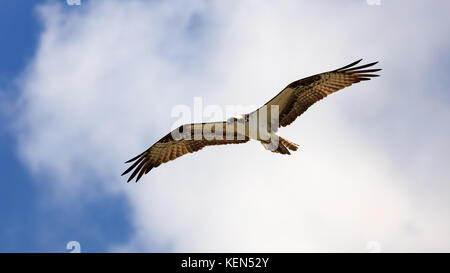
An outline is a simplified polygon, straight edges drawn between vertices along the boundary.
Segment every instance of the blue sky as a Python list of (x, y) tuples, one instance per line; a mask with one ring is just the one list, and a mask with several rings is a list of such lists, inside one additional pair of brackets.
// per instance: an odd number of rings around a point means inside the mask
[[(384, 251), (450, 251), (450, 188), (448, 166), (450, 159), (450, 97), (447, 92), (450, 48), (449, 27), (446, 11), (449, 7), (447, 1), (438, 1), (432, 7), (423, 1), (381, 1), (381, 5), (368, 5), (366, 0), (341, 2), (333, 1), (175, 1), (82, 1), (81, 6), (69, 6), (63, 1), (16, 1), (3, 2), (0, 12), (0, 35), (6, 39), (0, 44), (1, 168), (4, 188), (0, 193), (0, 252), (65, 252), (68, 241), (79, 241), (83, 252), (130, 251), (350, 251), (365, 252), (369, 243), (375, 242)], [(258, 143), (226, 147), (212, 147), (154, 169), (137, 184), (127, 184), (121, 174), (126, 166), (122, 163), (166, 134), (178, 119), (172, 114), (177, 107), (194, 108), (194, 98), (201, 99), (205, 107), (262, 105), (288, 83), (303, 77), (343, 66), (359, 58), (369, 61), (380, 61), (381, 77), (346, 89), (313, 106), (291, 126), (280, 130), (280, 135), (300, 145), (299, 151), (288, 157), (278, 157), (263, 150)]]
[[(66, 252), (66, 244), (73, 239), (80, 242), (83, 251), (96, 252), (108, 251), (108, 244), (121, 243), (126, 241), (129, 236), (130, 228), (127, 215), (127, 204), (122, 197), (107, 197), (71, 205), (75, 209), (71, 211), (66, 208), (51, 207), (43, 204), (42, 199), (46, 198), (46, 190), (36, 185), (36, 180), (49, 179), (41, 175), (32, 175), (18, 157), (15, 137), (12, 131), (10, 121), (7, 115), (12, 113), (4, 113), (0, 117), (3, 125), (0, 129), (0, 158), (4, 189), (0, 193), (0, 204), (2, 208), (0, 212), (0, 252)], [(8, 99), (13, 100), (17, 99), (19, 94), (14, 86), (16, 78), (21, 75), (24, 68), (36, 52), (39, 36), (43, 28), (35, 10), (35, 6), (46, 1), (35, 1), (20, 0), (16, 1), (4, 1), (0, 10), (0, 35), (8, 41), (0, 43), (0, 74), (1, 90), (6, 93)], [(68, 9), (79, 8), (66, 6)]]

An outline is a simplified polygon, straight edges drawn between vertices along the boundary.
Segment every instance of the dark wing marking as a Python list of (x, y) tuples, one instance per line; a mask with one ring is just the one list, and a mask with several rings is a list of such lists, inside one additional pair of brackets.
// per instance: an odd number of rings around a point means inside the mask
[(375, 62), (355, 67), (362, 59), (338, 69), (331, 71), (315, 75), (295, 81), (291, 83), (265, 105), (268, 107), (267, 111), (270, 111), (270, 105), (279, 105), (279, 127), (283, 127), (290, 124), (316, 102), (324, 98), (328, 95), (360, 81), (370, 80), (370, 78), (380, 76), (371, 73), (379, 71), (382, 69), (364, 69), (379, 63)]
[[(127, 161), (126, 163), (134, 163), (121, 175), (124, 175), (134, 170), (127, 181), (129, 182), (136, 176), (136, 182), (145, 174), (149, 172), (153, 168), (155, 168), (162, 164), (175, 159), (189, 153), (192, 153), (200, 150), (206, 146), (244, 143), (250, 140), (248, 137), (234, 133), (232, 136), (226, 134), (226, 122), (218, 122), (214, 123), (207, 123), (189, 124), (181, 126), (176, 129), (162, 138), (141, 154)], [(205, 126), (209, 126), (208, 130), (204, 130)], [(201, 134), (195, 135), (196, 133), (201, 132)]]

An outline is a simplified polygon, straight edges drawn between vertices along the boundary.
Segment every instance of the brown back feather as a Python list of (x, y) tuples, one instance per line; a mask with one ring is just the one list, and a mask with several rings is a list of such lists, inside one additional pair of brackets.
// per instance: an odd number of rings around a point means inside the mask
[[(175, 137), (176, 136), (176, 132), (182, 132), (183, 126), (179, 127), (159, 140), (144, 152), (125, 163), (135, 162), (121, 175), (124, 175), (132, 171), (133, 171), (128, 180), (129, 183), (136, 176), (136, 183), (145, 174), (149, 172), (153, 168), (157, 167), (162, 164), (175, 159), (189, 153), (192, 153), (198, 151), (207, 146), (244, 143), (250, 140), (249, 138), (235, 133), (232, 139), (226, 136), (225, 123), (216, 123), (212, 125), (211, 130), (212, 134), (216, 133), (215, 126), (223, 126), (221, 131), (217, 130), (218, 134), (222, 135), (222, 139), (217, 138), (220, 135), (216, 135), (201, 134), (201, 139), (196, 139), (193, 129), (188, 133), (190, 139), (185, 137), (181, 138)], [(186, 128), (193, 128), (194, 125), (203, 129), (206, 124), (211, 125), (211, 123), (203, 123), (201, 124), (188, 124)]]
[(290, 124), (316, 102), (335, 92), (360, 81), (370, 80), (370, 78), (380, 76), (370, 73), (379, 71), (382, 69), (363, 69), (378, 64), (375, 62), (355, 67), (361, 60), (355, 62), (338, 69), (331, 71), (315, 75), (299, 80), (293, 82), (286, 87), (276, 96), (267, 103), (266, 106), (279, 105), (279, 127), (283, 127)]

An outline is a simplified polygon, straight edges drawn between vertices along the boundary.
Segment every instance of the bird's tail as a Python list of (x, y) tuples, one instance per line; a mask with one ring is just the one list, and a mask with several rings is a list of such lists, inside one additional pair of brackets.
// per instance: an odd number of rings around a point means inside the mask
[(280, 143), (287, 147), (289, 150), (293, 151), (297, 151), (299, 145), (295, 143), (289, 141), (281, 137), (279, 137), (279, 139)]
[(261, 141), (262, 144), (265, 148), (266, 149), (276, 153), (285, 154), (290, 154), (289, 150), (294, 151), (298, 150), (298, 144), (296, 144), (285, 139), (281, 137), (278, 137), (279, 141), (277, 142), (265, 142)]

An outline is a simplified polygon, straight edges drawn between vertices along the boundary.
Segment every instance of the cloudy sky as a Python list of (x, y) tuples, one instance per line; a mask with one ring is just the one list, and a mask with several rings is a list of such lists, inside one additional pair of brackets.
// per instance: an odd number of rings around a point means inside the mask
[[(64, 1), (21, 1), (4, 1), (0, 10), (0, 104), (0, 157), (2, 177), (0, 196), (0, 251), (65, 252), (68, 241), (78, 241), (85, 252), (248, 251), (356, 251), (450, 251), (450, 96), (448, 92), (450, 64), (450, 25), (448, 21), (449, 1), (435, 1), (431, 6), (427, 1), (363, 0), (331, 1), (81, 1), (81, 6), (69, 5)], [(124, 161), (141, 152), (168, 132), (179, 120), (173, 110), (181, 106), (193, 109), (196, 98), (202, 102), (204, 115), (190, 117), (192, 121), (228, 118), (208, 115), (208, 107), (224, 109), (228, 106), (260, 106), (291, 82), (310, 75), (340, 67), (361, 58), (366, 62), (379, 61), (381, 77), (352, 86), (316, 104), (292, 125), (279, 131), (280, 135), (300, 145), (300, 149), (288, 157), (264, 151), (259, 143), (230, 146), (210, 147), (154, 169), (138, 183), (128, 183), (120, 175), (125, 168)]]

